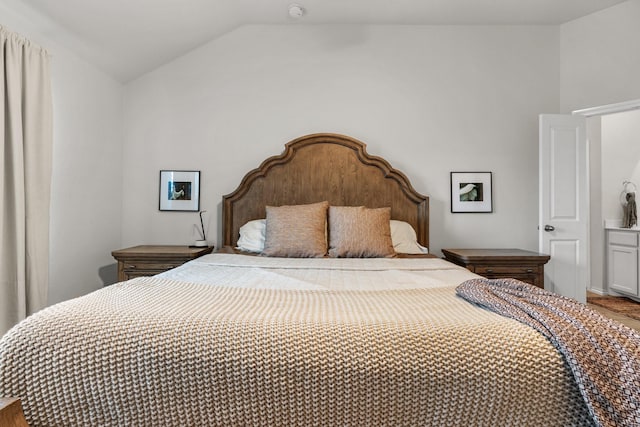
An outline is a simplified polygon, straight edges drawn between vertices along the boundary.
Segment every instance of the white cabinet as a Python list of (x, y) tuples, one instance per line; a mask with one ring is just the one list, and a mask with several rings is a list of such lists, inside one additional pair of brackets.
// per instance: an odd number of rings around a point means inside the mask
[(607, 274), (608, 288), (614, 291), (640, 297), (640, 288), (638, 280), (639, 253), (638, 248), (638, 243), (639, 235), (638, 231), (607, 230)]

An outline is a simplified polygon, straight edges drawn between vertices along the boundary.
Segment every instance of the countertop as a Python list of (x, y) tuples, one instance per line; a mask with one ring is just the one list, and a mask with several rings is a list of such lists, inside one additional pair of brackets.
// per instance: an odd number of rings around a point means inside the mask
[(640, 226), (638, 225), (635, 226), (631, 228), (623, 228), (622, 225), (622, 220), (605, 220), (605, 227), (603, 227), (607, 230), (611, 230), (630, 231), (640, 232)]

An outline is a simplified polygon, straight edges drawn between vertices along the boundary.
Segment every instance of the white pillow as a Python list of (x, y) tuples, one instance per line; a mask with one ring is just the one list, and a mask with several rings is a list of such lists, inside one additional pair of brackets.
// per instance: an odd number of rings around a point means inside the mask
[(242, 251), (260, 253), (264, 250), (265, 239), (266, 221), (265, 219), (251, 220), (239, 228), (239, 239), (237, 243), (237, 249)]
[(391, 237), (394, 249), (396, 253), (417, 254), (424, 254), (428, 253), (428, 249), (420, 245), (417, 241), (417, 236), (415, 231), (409, 223), (402, 221), (392, 220), (390, 221), (391, 233)]
[[(416, 233), (412, 226), (407, 222), (395, 220), (391, 220), (390, 223), (392, 241), (395, 252), (399, 253), (416, 254), (423, 254), (428, 253), (428, 249), (418, 244)], [(264, 250), (266, 222), (265, 218), (248, 222), (240, 228), (239, 232), (240, 236), (237, 245), (238, 250), (249, 252), (260, 253)]]

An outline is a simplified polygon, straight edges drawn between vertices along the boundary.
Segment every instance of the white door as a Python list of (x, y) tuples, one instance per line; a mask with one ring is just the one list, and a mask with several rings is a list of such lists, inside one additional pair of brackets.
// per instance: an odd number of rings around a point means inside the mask
[(544, 114), (540, 116), (539, 153), (539, 251), (550, 255), (551, 259), (545, 267), (545, 289), (576, 299), (581, 302), (586, 302), (586, 291), (589, 278), (588, 259), (588, 218), (589, 210), (588, 165), (585, 117), (576, 115), (558, 115)]

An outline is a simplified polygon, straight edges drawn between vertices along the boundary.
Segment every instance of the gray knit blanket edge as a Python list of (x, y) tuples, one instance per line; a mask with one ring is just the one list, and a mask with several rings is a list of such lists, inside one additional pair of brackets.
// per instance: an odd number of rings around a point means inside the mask
[(622, 426), (640, 426), (640, 333), (618, 322), (604, 316), (576, 300), (553, 293), (515, 279), (488, 279), (481, 278), (464, 281), (456, 289), (457, 294), (469, 302), (499, 314), (519, 321), (532, 327), (544, 335), (565, 358), (596, 425), (605, 427)]

